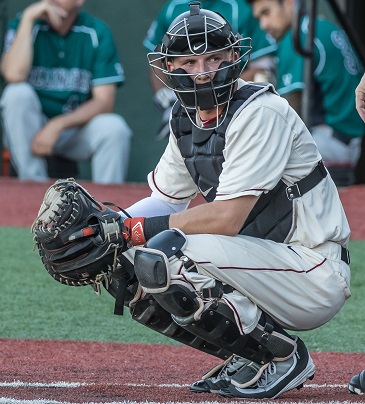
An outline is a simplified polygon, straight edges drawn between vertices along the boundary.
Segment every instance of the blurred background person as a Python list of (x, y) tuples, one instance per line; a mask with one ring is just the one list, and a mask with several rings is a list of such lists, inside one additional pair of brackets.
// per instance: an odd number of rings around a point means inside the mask
[(100, 183), (123, 183), (127, 174), (130, 146), (131, 130), (123, 118), (113, 112), (117, 87), (124, 82), (124, 73), (118, 58), (111, 31), (103, 22), (81, 10), (84, 0), (41, 0), (33, 3), (23, 10), (14, 20), (10, 21), (5, 37), (4, 51), (1, 62), (1, 72), (7, 84), (1, 97), (2, 117), (5, 135), (5, 142), (11, 153), (12, 162), (19, 179), (41, 181), (48, 179), (46, 157), (61, 156), (76, 161), (91, 160), (92, 181)]
[[(219, 13), (230, 22), (233, 32), (241, 34), (244, 37), (252, 37), (252, 50), (249, 64), (242, 74), (242, 78), (247, 81), (272, 81), (274, 65), (273, 58), (273, 53), (276, 48), (273, 39), (262, 30), (257, 22), (253, 17), (251, 6), (244, 0), (232, 0), (228, 2), (224, 0), (200, 0), (202, 8), (210, 10)], [(153, 21), (148, 31), (143, 43), (145, 47), (149, 52), (153, 52), (156, 46), (164, 36), (173, 20), (182, 13), (189, 10), (189, 4), (193, 0), (170, 0), (164, 6)], [(150, 80), (154, 95), (154, 102), (157, 107), (162, 113), (162, 121), (157, 133), (157, 139), (167, 138), (170, 132), (169, 125), (169, 120), (171, 109), (177, 98), (171, 89), (166, 88), (160, 80), (155, 75), (151, 70), (150, 75)]]
[[(356, 108), (362, 120), (365, 122), (365, 73), (362, 77), (360, 82), (355, 91), (356, 99)], [(357, 164), (355, 168), (355, 184), (365, 184), (365, 137), (363, 135), (361, 145), (361, 152)]]
[[(311, 132), (325, 163), (337, 185), (350, 185), (354, 180), (354, 170), (361, 151), (361, 138), (365, 133), (365, 126), (356, 112), (353, 94), (362, 74), (363, 69), (345, 33), (333, 23), (321, 18), (317, 18), (315, 26), (313, 83), (314, 87), (314, 101), (311, 107)], [(277, 41), (277, 49), (276, 84), (278, 93), (287, 99), (291, 106), (300, 114), (302, 106), (302, 91), (305, 85), (304, 80), (304, 58), (295, 51), (293, 44), (293, 34), (291, 27), (294, 10), (295, 0), (246, 0), (252, 5), (254, 16), (259, 20), (261, 27)], [(304, 16), (301, 22), (301, 42), (305, 43), (308, 30), (308, 17)]]

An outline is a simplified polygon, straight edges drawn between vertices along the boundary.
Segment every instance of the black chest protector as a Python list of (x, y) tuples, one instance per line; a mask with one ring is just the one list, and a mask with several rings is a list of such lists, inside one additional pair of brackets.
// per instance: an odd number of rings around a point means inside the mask
[[(219, 127), (208, 130), (203, 130), (194, 126), (185, 111), (177, 101), (172, 112), (171, 126), (187, 168), (191, 176), (207, 202), (212, 202), (215, 198), (224, 159), (223, 152), (225, 145), (225, 137), (226, 131), (235, 113), (241, 110), (255, 98), (266, 91), (275, 92), (273, 86), (267, 83), (245, 85), (237, 91), (232, 99), (225, 119)], [(293, 200), (301, 196), (320, 182), (328, 174), (321, 161), (309, 175), (298, 182), (290, 186), (281, 181), (270, 191), (261, 195), (242, 227), (240, 234), (281, 242), (285, 241), (290, 233), (293, 226)], [(190, 119), (196, 119), (193, 114)]]
[[(171, 123), (172, 129), (177, 141), (178, 146), (183, 157), (187, 168), (191, 176), (207, 202), (212, 202), (215, 198), (223, 163), (224, 162), (223, 151), (225, 147), (225, 139), (226, 131), (231, 121), (233, 116), (238, 110), (243, 108), (255, 98), (264, 92), (269, 91), (274, 92), (272, 84), (263, 85), (256, 85), (247, 84), (237, 91), (231, 101), (225, 118), (223, 122), (218, 128), (214, 128), (210, 130), (204, 129), (200, 129), (193, 125), (186, 112), (178, 101), (173, 108)], [(195, 110), (192, 114), (191, 119), (195, 119)]]

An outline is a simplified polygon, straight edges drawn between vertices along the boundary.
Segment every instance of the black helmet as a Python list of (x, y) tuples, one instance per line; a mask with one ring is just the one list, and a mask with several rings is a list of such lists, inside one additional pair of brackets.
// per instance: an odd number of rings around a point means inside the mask
[[(229, 102), (233, 95), (234, 85), (248, 61), (251, 48), (251, 38), (243, 38), (238, 34), (234, 34), (228, 21), (218, 13), (200, 8), (200, 2), (191, 2), (189, 11), (181, 14), (172, 22), (162, 40), (162, 44), (157, 46), (154, 52), (148, 54), (148, 60), (156, 75), (166, 86), (174, 90), (182, 105), (187, 109), (193, 109), (208, 110)], [(217, 70), (192, 74), (188, 74), (185, 70), (180, 68), (170, 72), (167, 65), (168, 61), (175, 57), (188, 56), (198, 56), (204, 54), (212, 53), (224, 50), (234, 50), (239, 56), (232, 61), (223, 61)], [(212, 72), (215, 77), (205, 84), (197, 84), (196, 79), (199, 75), (209, 77)], [(155, 69), (162, 71), (163, 75), (159, 74)], [(247, 41), (246, 45), (242, 45), (242, 41)]]
[(230, 46), (237, 40), (232, 31), (230, 25), (220, 14), (207, 10), (201, 10), (199, 2), (193, 2), (189, 4), (191, 10), (180, 15), (171, 23), (169, 28), (162, 40), (162, 51), (166, 49), (166, 53), (178, 55), (185, 54), (203, 54), (210, 50), (219, 50)]

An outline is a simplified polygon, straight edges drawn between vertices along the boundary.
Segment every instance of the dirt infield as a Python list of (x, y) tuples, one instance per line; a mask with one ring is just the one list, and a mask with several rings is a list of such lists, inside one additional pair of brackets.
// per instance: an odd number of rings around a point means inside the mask
[[(81, 403), (93, 402), (103, 403), (131, 401), (142, 402), (148, 401), (164, 403), (175, 402), (199, 403), (218, 400), (223, 403), (233, 401), (210, 394), (189, 393), (188, 385), (200, 377), (206, 370), (221, 361), (186, 346), (173, 346), (88, 342), (45, 341), (1, 340), (0, 397), (13, 397), (30, 400), (40, 399), (45, 400), (54, 400)], [(363, 402), (364, 397), (354, 395), (347, 393), (347, 383), (351, 375), (361, 370), (364, 365), (364, 354), (322, 353), (312, 353), (317, 369), (314, 379), (306, 383), (304, 389), (290, 391), (282, 395), (276, 402), (306, 403), (355, 402)]]
[[(122, 403), (134, 401), (138, 403), (152, 402), (169, 403), (176, 401), (190, 403), (212, 402), (233, 403), (234, 401), (209, 394), (194, 394), (189, 392), (188, 385), (199, 377), (212, 366), (219, 363), (218, 359), (187, 347), (134, 344), (87, 342), (2, 339), (0, 343), (0, 403), (48, 403), (56, 399), (58, 403)], [(317, 368), (315, 378), (307, 383), (303, 389), (286, 392), (274, 402), (283, 403), (351, 403), (364, 402), (364, 396), (350, 395), (347, 390), (347, 384), (352, 375), (365, 368), (365, 354), (327, 353), (311, 353)], [(3, 207), (0, 218), (0, 226), (30, 226), (37, 214), (43, 195), (51, 183), (20, 182), (15, 179), (0, 178), (0, 202)], [(146, 184), (129, 184), (121, 186), (103, 186), (82, 182), (94, 197), (101, 201), (111, 201), (122, 207), (126, 207), (150, 193)], [(352, 239), (365, 239), (365, 187), (358, 186), (340, 190), (340, 195), (352, 229)], [(193, 204), (202, 203), (202, 199), (197, 198)]]

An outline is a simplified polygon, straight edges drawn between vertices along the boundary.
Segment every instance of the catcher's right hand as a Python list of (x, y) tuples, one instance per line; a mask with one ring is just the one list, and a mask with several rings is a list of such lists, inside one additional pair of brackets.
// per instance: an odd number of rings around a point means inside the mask
[(108, 283), (111, 274), (115, 269), (118, 262), (118, 257), (127, 247), (122, 234), (123, 224), (123, 219), (117, 212), (97, 201), (79, 184), (72, 178), (64, 180), (58, 180), (46, 192), (37, 217), (32, 226), (35, 241), (44, 266), (54, 279), (64, 284), (72, 286), (82, 286), (104, 282)]

